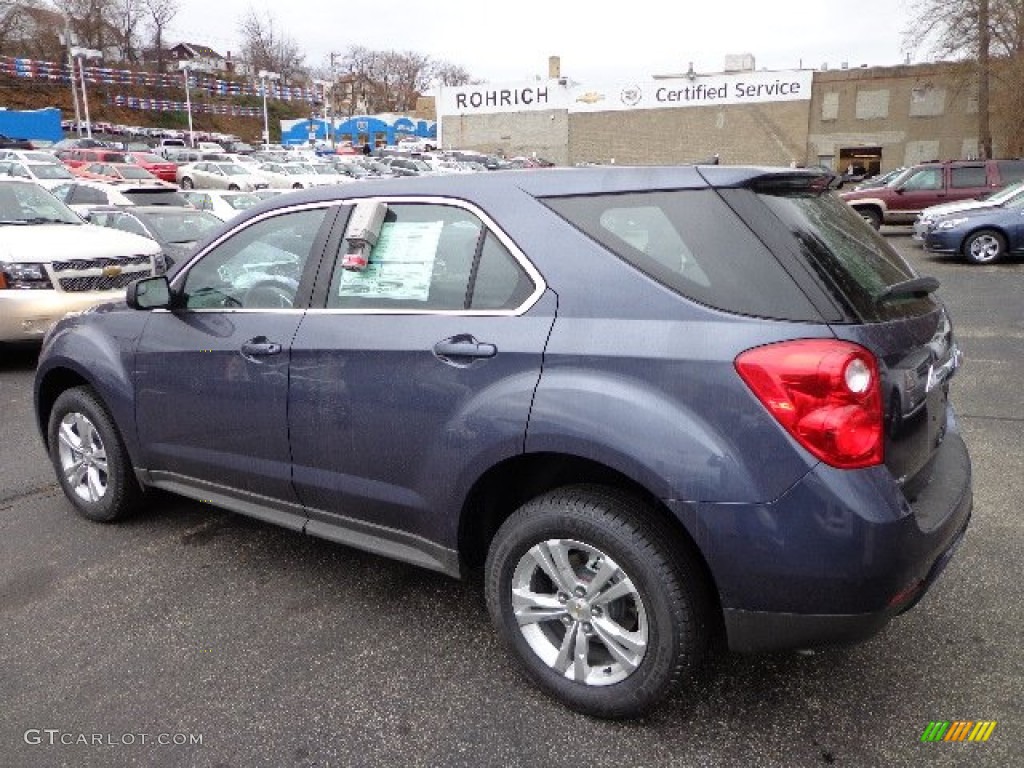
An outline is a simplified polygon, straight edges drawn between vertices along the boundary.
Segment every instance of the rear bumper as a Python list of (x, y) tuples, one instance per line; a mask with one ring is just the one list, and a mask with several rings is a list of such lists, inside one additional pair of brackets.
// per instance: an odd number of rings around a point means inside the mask
[(935, 460), (932, 480), (912, 503), (907, 500), (884, 467), (847, 472), (819, 466), (776, 502), (760, 505), (698, 504), (699, 541), (719, 593), (730, 650), (745, 652), (793, 649), (861, 641), (880, 631), (892, 617), (913, 607), (941, 574), (966, 532), (973, 504), (970, 458), (953, 421)]

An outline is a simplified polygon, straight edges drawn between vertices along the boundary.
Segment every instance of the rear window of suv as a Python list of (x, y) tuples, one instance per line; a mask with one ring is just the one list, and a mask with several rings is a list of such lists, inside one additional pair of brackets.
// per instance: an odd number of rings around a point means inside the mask
[(997, 161), (996, 163), (1002, 183), (1004, 184), (1015, 181), (1024, 180), (1024, 160), (1008, 160), (1004, 161)]
[(675, 292), (700, 303), (734, 313), (768, 318), (820, 322), (822, 317), (772, 253), (712, 189), (547, 198), (542, 201), (563, 218), (622, 259)]
[(888, 288), (916, 277), (913, 270), (882, 236), (865, 224), (852, 208), (833, 194), (772, 187), (768, 185), (757, 189), (759, 199), (773, 212), (794, 238), (802, 258), (833, 298), (850, 310), (863, 322), (875, 322), (927, 314), (937, 306), (930, 297), (896, 296), (881, 298)]

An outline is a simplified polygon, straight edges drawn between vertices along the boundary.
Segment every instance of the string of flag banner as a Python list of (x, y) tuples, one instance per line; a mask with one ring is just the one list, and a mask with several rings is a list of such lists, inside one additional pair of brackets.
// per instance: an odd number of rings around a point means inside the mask
[[(160, 99), (131, 97), (131, 96), (118, 95), (107, 98), (107, 103), (124, 108), (148, 111), (170, 111), (185, 112), (188, 107), (185, 102)], [(262, 116), (262, 109), (258, 107), (251, 107), (219, 102), (214, 103), (192, 101), (191, 106), (192, 113), (200, 113), (252, 117)]]
[[(114, 85), (131, 85), (161, 88), (183, 88), (184, 80), (180, 74), (156, 73), (85, 65), (84, 76), (87, 83)], [(69, 82), (68, 64), (4, 56), (0, 56), (0, 75), (56, 82)], [(215, 76), (188, 70), (189, 89), (206, 92), (211, 96), (263, 96), (263, 82), (239, 82), (223, 80)], [(276, 100), (314, 102), (322, 99), (322, 92), (316, 89), (287, 86), (274, 81), (266, 83), (267, 98)]]

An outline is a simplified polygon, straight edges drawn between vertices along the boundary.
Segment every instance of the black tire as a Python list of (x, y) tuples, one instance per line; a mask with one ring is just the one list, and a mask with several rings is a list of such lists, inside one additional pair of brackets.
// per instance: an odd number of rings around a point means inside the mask
[(181, 179), (181, 187), (187, 190), (194, 189), (194, 184), (193, 180), (189, 177), (186, 176)]
[(856, 211), (874, 230), (879, 230), (882, 223), (882, 217), (880, 212), (874, 208), (857, 208)]
[(292, 189), (298, 190), (304, 188), (302, 183), (297, 182), (292, 185)]
[(228, 188), (229, 191), (240, 191), (240, 187), (238, 185), (234, 184), (230, 184)]
[[(492, 541), (485, 568), (485, 595), (491, 617), (502, 639), (516, 652), (528, 677), (548, 694), (580, 713), (603, 718), (629, 718), (644, 715), (684, 679), (694, 676), (708, 647), (710, 603), (706, 583), (687, 545), (640, 500), (619, 491), (594, 486), (577, 486), (554, 490), (527, 503), (506, 520)], [(572, 568), (555, 580), (541, 561), (556, 562), (562, 554)], [(539, 617), (519, 624), (513, 597), (515, 587), (521, 615)], [(616, 637), (625, 639), (619, 645), (608, 640)], [(615, 574), (603, 581), (605, 571)], [(571, 645), (573, 659), (566, 658)]]
[(988, 264), (995, 263), (1003, 259), (1006, 254), (1007, 248), (1006, 238), (999, 232), (991, 229), (984, 229), (973, 233), (965, 239), (963, 247), (963, 255), (968, 262), (975, 264)]
[[(96, 522), (114, 522), (128, 516), (137, 506), (142, 497), (142, 491), (136, 480), (130, 460), (118, 430), (105, 407), (89, 387), (77, 387), (65, 391), (56, 400), (50, 415), (47, 432), (50, 457), (65, 495), (83, 516)], [(79, 472), (64, 471), (69, 466), (80, 466)]]

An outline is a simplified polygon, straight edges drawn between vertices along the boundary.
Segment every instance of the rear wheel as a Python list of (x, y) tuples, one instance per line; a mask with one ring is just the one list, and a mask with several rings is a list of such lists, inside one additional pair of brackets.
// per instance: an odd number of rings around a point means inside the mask
[(230, 184), (228, 187), (229, 192), (230, 191), (240, 191), (240, 187), (238, 185), (234, 184)]
[(970, 235), (964, 242), (963, 251), (965, 258), (970, 262), (976, 264), (985, 264), (997, 262), (1002, 259), (1006, 252), (1006, 240), (1002, 234), (994, 230), (981, 230)]
[(882, 215), (876, 208), (858, 208), (857, 211), (860, 216), (875, 230), (879, 230), (882, 222)]
[(135, 508), (142, 495), (121, 437), (106, 409), (92, 390), (86, 387), (77, 387), (63, 392), (55, 401), (48, 423), (48, 441), (50, 456), (64, 493), (84, 517), (98, 522), (113, 522), (126, 516)]
[(486, 566), (486, 598), (492, 619), (504, 640), (516, 651), (528, 676), (544, 691), (581, 713), (606, 718), (637, 717), (651, 708), (697, 667), (707, 645), (708, 598), (699, 568), (670, 530), (657, 521), (652, 510), (627, 494), (589, 485), (555, 490), (524, 505), (501, 526), (492, 543)]
[(292, 189), (303, 189), (303, 185), (297, 182), (292, 185)]
[(194, 183), (191, 178), (186, 176), (181, 179), (181, 187), (184, 189), (194, 189)]

